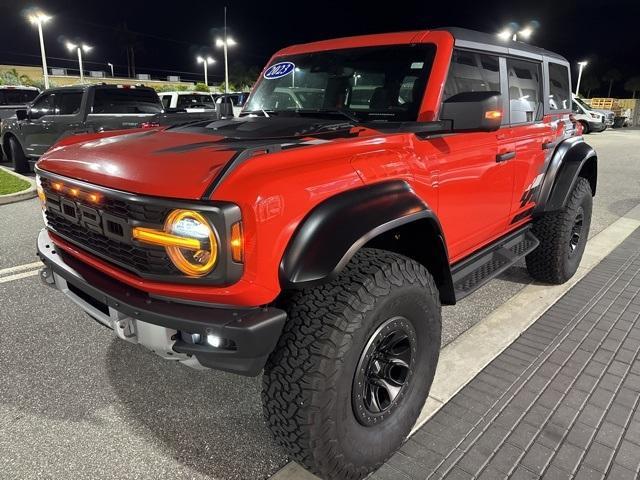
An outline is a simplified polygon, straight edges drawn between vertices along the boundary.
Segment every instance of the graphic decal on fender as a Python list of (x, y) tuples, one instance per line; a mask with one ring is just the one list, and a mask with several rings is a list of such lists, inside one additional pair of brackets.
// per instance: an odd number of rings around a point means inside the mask
[(269, 67), (264, 73), (264, 78), (269, 80), (283, 77), (293, 72), (295, 67), (294, 63), (290, 62), (279, 62)]

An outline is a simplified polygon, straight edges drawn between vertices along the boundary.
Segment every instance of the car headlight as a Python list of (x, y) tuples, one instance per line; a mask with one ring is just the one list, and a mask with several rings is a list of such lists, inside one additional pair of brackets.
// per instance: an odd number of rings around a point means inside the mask
[(203, 215), (195, 211), (179, 209), (171, 212), (166, 219), (163, 230), (138, 227), (133, 229), (133, 238), (144, 243), (164, 246), (170, 259), (179, 270), (191, 277), (201, 277), (209, 273), (215, 267), (218, 256), (218, 242), (214, 229)]

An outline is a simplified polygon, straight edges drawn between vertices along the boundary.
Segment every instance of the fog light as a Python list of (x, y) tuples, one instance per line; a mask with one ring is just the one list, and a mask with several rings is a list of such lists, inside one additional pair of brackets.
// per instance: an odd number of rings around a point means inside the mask
[(217, 336), (212, 334), (208, 334), (206, 338), (206, 343), (213, 347), (218, 348), (221, 346), (222, 342), (221, 338)]

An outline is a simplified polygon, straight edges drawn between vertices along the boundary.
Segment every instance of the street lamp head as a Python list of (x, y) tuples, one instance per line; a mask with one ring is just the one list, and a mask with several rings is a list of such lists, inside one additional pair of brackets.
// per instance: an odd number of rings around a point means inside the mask
[(582, 61), (578, 62), (578, 64), (580, 67), (586, 67), (584, 66), (588, 65), (588, 61)]
[(529, 27), (525, 27), (525, 28), (519, 31), (518, 34), (520, 36), (524, 39), (526, 40), (530, 38), (533, 32), (533, 28)]
[(505, 29), (500, 32), (496, 35), (502, 40), (507, 40), (512, 37), (513, 32), (509, 29)]
[(206, 60), (208, 64), (212, 64), (215, 63), (215, 59), (209, 56), (206, 59)]
[(86, 45), (87, 44), (82, 44), (81, 48), (85, 53), (90, 51), (94, 47), (90, 46)]
[(227, 40), (227, 46), (233, 46), (237, 45), (237, 42), (232, 38), (227, 36), (226, 42)]
[(215, 44), (217, 47), (221, 47), (224, 46), (224, 40), (221, 38), (216, 38), (215, 43)]
[(197, 62), (199, 63), (203, 63), (205, 60), (202, 56), (198, 56), (197, 58)]
[(48, 15), (41, 11), (33, 11), (27, 15), (28, 20), (34, 25), (47, 23), (52, 17)]
[(69, 51), (73, 51), (75, 49), (79, 46), (71, 42), (67, 41), (66, 43), (66, 47)]
[(107, 64), (109, 67), (113, 67), (113, 64), (109, 62), (107, 62)]

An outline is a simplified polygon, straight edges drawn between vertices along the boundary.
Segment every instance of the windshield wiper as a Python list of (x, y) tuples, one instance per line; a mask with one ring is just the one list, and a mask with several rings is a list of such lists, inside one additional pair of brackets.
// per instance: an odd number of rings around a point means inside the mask
[(268, 118), (272, 115), (277, 115), (277, 111), (272, 110), (258, 109), (260, 110), (246, 111), (242, 112), (242, 116), (254, 115), (258, 115), (260, 114), (265, 117)]
[(340, 115), (344, 117), (354, 124), (360, 124), (363, 122), (349, 110), (345, 109), (337, 109), (333, 110), (325, 109), (297, 109), (292, 111), (299, 114), (314, 116), (314, 114), (325, 115)]

